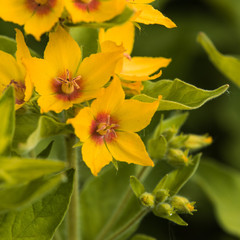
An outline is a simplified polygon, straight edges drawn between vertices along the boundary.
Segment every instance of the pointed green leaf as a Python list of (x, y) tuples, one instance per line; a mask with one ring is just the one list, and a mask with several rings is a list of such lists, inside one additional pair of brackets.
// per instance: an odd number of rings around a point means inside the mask
[(184, 82), (178, 79), (173, 80), (175, 81), (167, 80), (161, 80), (157, 82), (152, 82), (148, 81), (144, 82), (144, 90), (141, 92), (144, 94), (137, 95), (132, 98), (146, 102), (151, 102), (156, 101), (158, 96), (162, 94), (162, 99), (159, 104), (158, 111), (169, 110), (190, 110), (198, 108), (208, 101), (221, 95), (228, 89), (229, 85), (224, 85), (214, 90), (204, 90), (196, 87), (190, 84)]
[(239, 206), (240, 202), (240, 172), (230, 168), (224, 165), (213, 161), (209, 160), (201, 163), (197, 172), (194, 178), (201, 187), (204, 192), (205, 192), (212, 202), (216, 215), (218, 221), (224, 230), (236, 236), (240, 237), (240, 210)]
[(0, 191), (0, 212), (5, 212), (9, 210), (14, 210), (17, 208), (22, 208), (22, 207), (30, 204), (39, 199), (48, 193), (54, 188), (62, 181), (64, 180), (64, 175), (62, 174), (57, 174), (59, 175), (47, 176), (41, 177), (29, 182), (24, 184), (20, 184), (5, 188), (1, 188)]
[(133, 191), (137, 198), (139, 198), (145, 191), (145, 189), (142, 183), (134, 176), (130, 176), (130, 184)]
[(56, 229), (59, 226), (63, 219), (67, 210), (72, 192), (74, 170), (70, 170), (66, 172), (67, 181), (62, 183), (54, 190), (49, 194), (40, 200), (30, 206), (26, 207), (20, 211), (9, 211), (8, 213), (0, 215), (0, 239), (9, 240), (51, 240)]
[(51, 141), (45, 149), (39, 154), (38, 154), (37, 158), (47, 158), (49, 155), (52, 149), (52, 148), (54, 141)]
[(239, 87), (240, 87), (240, 59), (239, 59), (235, 57), (221, 54), (216, 48), (213, 44), (211, 40), (209, 39), (205, 33), (199, 33), (197, 40), (202, 46), (208, 55), (211, 61), (220, 72), (221, 72), (234, 83)]
[(175, 214), (172, 215), (168, 217), (162, 217), (177, 224), (183, 226), (188, 226), (188, 225), (179, 215), (175, 213)]
[(47, 138), (61, 134), (66, 134), (71, 132), (71, 130), (70, 125), (66, 125), (65, 123), (58, 122), (52, 118), (51, 118), (47, 116), (41, 116), (38, 121), (38, 125), (35, 131), (31, 133), (32, 134), (28, 137), (26, 142), (18, 144), (19, 151), (22, 152), (28, 152), (35, 148), (38, 143), (42, 140), (46, 138)]
[(201, 154), (198, 154), (193, 158), (192, 163), (187, 166), (185, 166), (176, 170), (175, 170), (168, 174), (166, 181), (165, 180), (162, 188), (163, 188), (167, 190), (171, 190), (169, 192), (170, 196), (172, 196), (178, 193), (180, 190), (185, 184), (193, 175), (196, 171), (198, 167), (200, 159)]
[(11, 147), (15, 126), (15, 106), (14, 89), (10, 86), (3, 94), (1, 98), (0, 99), (0, 117), (1, 121), (0, 134), (0, 155), (5, 155), (9, 154)]
[(138, 234), (134, 236), (129, 240), (156, 240), (158, 239), (142, 234)]
[(0, 160), (0, 180), (1, 182), (5, 182), (7, 184), (21, 184), (28, 181), (35, 179), (44, 175), (50, 174), (61, 171), (66, 167), (65, 163), (60, 161), (43, 160), (39, 159), (26, 159), (14, 157), (14, 158), (1, 157)]

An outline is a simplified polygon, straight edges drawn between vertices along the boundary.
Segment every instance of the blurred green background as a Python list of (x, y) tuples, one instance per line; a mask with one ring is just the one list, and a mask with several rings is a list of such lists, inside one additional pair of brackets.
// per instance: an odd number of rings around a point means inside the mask
[[(156, 0), (153, 5), (177, 24), (177, 28), (173, 29), (167, 29), (161, 26), (151, 26), (141, 25), (141, 31), (137, 30), (135, 46), (132, 55), (139, 56), (160, 56), (172, 58), (172, 62), (163, 72), (162, 79), (172, 79), (177, 78), (201, 88), (211, 90), (227, 83), (230, 85), (229, 91), (222, 96), (209, 102), (199, 109), (191, 111), (188, 119), (181, 131), (188, 133), (203, 134), (208, 133), (213, 137), (214, 141), (212, 145), (203, 150), (203, 158), (208, 157), (240, 171), (240, 109), (239, 105), (240, 99), (240, 90), (234, 84), (229, 81), (212, 65), (202, 47), (197, 43), (196, 39), (199, 32), (203, 31), (208, 35), (220, 52), (227, 54), (236, 55), (240, 54), (240, 0)], [(180, 227), (172, 223), (154, 216), (150, 214), (144, 219), (139, 228), (138, 232), (148, 234), (159, 239), (168, 240), (198, 240), (203, 239), (208, 240), (230, 240), (239, 239), (223, 231), (217, 222), (213, 210), (213, 205), (202, 191), (198, 185), (191, 181), (184, 187), (183, 194), (191, 200), (197, 201), (196, 207), (198, 211), (194, 213), (194, 216), (184, 216), (183, 218), (189, 223), (189, 227)], [(42, 53), (47, 41), (47, 36), (43, 36), (41, 44), (34, 40), (32, 36), (26, 36), (27, 44), (38, 53)], [(15, 34), (14, 28), (16, 25), (9, 23), (7, 24), (0, 20), (0, 34), (14, 38)]]

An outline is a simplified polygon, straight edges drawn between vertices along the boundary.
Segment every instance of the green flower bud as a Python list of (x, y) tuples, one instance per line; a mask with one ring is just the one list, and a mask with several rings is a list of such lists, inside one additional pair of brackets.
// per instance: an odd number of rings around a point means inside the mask
[(196, 150), (194, 149), (199, 149), (206, 146), (211, 144), (212, 142), (212, 137), (207, 135), (198, 135), (190, 134), (184, 144), (185, 147), (189, 149)]
[(174, 212), (174, 210), (172, 206), (170, 204), (166, 203), (160, 203), (155, 207), (154, 212), (155, 214), (160, 217), (167, 217), (171, 216)]
[(167, 154), (167, 159), (168, 163), (175, 167), (185, 166), (189, 166), (188, 165), (190, 161), (190, 158), (188, 156), (188, 151), (183, 151), (179, 149), (170, 148)]
[(153, 207), (155, 203), (155, 196), (150, 193), (146, 192), (142, 194), (139, 198), (142, 204), (147, 207)]
[(162, 202), (166, 201), (166, 200), (169, 196), (169, 190), (163, 189), (161, 189), (157, 191), (155, 197), (156, 201), (158, 202)]
[(197, 211), (196, 210), (194, 207), (195, 202), (191, 202), (191, 204), (188, 199), (184, 197), (180, 196), (173, 196), (171, 199), (171, 204), (176, 211), (177, 213), (184, 214), (192, 214), (193, 211)]

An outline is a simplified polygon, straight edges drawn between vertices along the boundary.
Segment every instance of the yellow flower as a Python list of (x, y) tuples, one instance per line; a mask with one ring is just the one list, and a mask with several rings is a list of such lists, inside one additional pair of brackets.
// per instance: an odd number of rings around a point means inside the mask
[(58, 113), (73, 106), (75, 104), (95, 98), (99, 93), (101, 88), (109, 81), (111, 76), (114, 72), (115, 66), (122, 54), (123, 50), (119, 49), (113, 52), (93, 54), (89, 57), (81, 61), (81, 52), (80, 48), (70, 35), (63, 28), (59, 27), (56, 32), (50, 33), (48, 43), (44, 53), (44, 59), (33, 58), (23, 60), (26, 67), (39, 95), (38, 103), (41, 108), (41, 112), (47, 112), (52, 110)]
[(122, 12), (126, 4), (126, 0), (72, 0), (64, 0), (65, 2), (65, 6), (67, 10), (71, 16), (72, 20), (74, 23), (79, 22), (103, 22), (111, 19)]
[(82, 150), (83, 159), (94, 175), (97, 175), (101, 169), (112, 161), (112, 156), (115, 160), (147, 166), (154, 166), (153, 161), (149, 158), (144, 145), (140, 137), (135, 133), (143, 129), (150, 123), (151, 119), (158, 107), (160, 101), (156, 101), (152, 103), (146, 103), (135, 100), (124, 100), (125, 96), (120, 83), (119, 79), (115, 78), (107, 89), (106, 87), (105, 93), (92, 102), (91, 107), (86, 107), (80, 110), (76, 117), (68, 120), (67, 123), (71, 123), (73, 125), (76, 134), (83, 143)]
[(62, 13), (63, 9), (63, 0), (10, 0), (6, 1), (4, 0), (0, 0), (0, 16), (3, 20), (7, 21), (11, 21), (20, 25), (24, 25), (24, 29), (27, 34), (31, 34), (38, 40), (40, 40), (40, 36), (44, 33), (50, 31), (50, 30), (58, 20)]
[(16, 109), (20, 108), (24, 103), (30, 99), (33, 90), (33, 86), (28, 76), (22, 63), (22, 58), (30, 58), (31, 56), (29, 51), (25, 43), (24, 38), (20, 30), (16, 29), (16, 38), (17, 46), (16, 59), (11, 55), (5, 52), (1, 51), (0, 52), (0, 94), (10, 85), (14, 86), (15, 91), (16, 105), (15, 104)]

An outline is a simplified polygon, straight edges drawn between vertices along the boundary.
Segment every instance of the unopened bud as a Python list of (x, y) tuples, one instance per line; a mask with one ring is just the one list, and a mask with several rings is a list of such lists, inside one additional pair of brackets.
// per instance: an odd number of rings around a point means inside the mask
[(178, 149), (171, 148), (171, 150), (170, 148), (167, 154), (167, 157), (168, 163), (174, 166), (174, 167), (187, 166), (190, 162), (190, 158), (188, 156), (188, 151), (184, 151), (184, 153), (182, 150)]
[(139, 198), (142, 204), (147, 207), (153, 207), (155, 202), (155, 196), (150, 193), (146, 192), (142, 194)]
[(155, 214), (160, 217), (167, 217), (171, 216), (174, 212), (173, 208), (170, 204), (166, 203), (160, 203), (155, 207), (154, 212)]
[(184, 145), (186, 148), (196, 150), (194, 149), (199, 149), (206, 146), (211, 144), (212, 142), (213, 141), (211, 136), (205, 135), (198, 135), (190, 134), (186, 141), (185, 141)]
[(157, 202), (164, 202), (169, 196), (169, 190), (163, 189), (161, 189), (157, 191), (155, 197)]
[(171, 204), (176, 211), (177, 213), (184, 214), (192, 214), (193, 211), (197, 211), (196, 210), (194, 207), (195, 202), (188, 202), (190, 201), (186, 198), (181, 196), (173, 196), (171, 199)]

